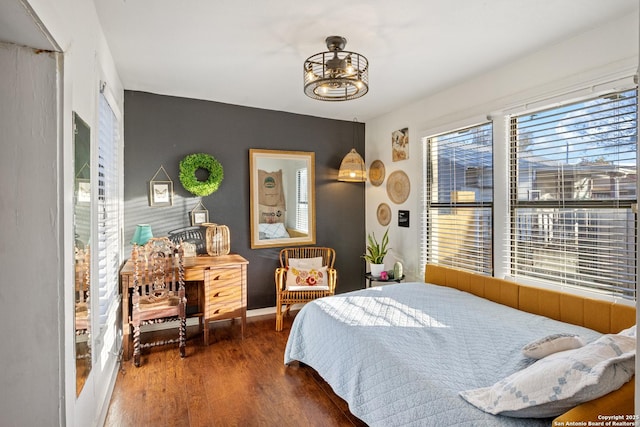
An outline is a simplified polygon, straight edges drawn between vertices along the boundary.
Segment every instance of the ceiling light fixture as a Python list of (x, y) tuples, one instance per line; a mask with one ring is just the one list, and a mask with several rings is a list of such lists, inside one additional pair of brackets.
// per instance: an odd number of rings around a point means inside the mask
[(329, 101), (344, 101), (358, 98), (364, 96), (368, 91), (369, 80), (368, 75), (369, 67), (367, 58), (360, 54), (354, 52), (344, 51), (347, 40), (340, 36), (330, 36), (325, 39), (329, 51), (318, 53), (308, 58), (304, 64), (304, 91), (306, 95), (314, 99)]
[[(367, 178), (365, 163), (363, 159), (356, 150), (357, 149), (353, 148), (346, 154), (341, 163), (338, 175), (338, 181), (351, 182), (366, 182)], [(357, 119), (354, 119), (353, 130), (353, 141), (354, 147), (356, 142), (357, 123)]]

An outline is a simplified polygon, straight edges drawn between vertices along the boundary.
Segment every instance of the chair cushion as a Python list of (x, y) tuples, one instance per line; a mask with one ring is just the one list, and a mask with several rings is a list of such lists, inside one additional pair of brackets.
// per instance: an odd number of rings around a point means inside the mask
[(75, 310), (76, 316), (80, 315), (84, 315), (86, 317), (88, 314), (88, 304), (85, 302), (79, 302), (75, 304)]
[(325, 266), (318, 268), (299, 268), (290, 266), (287, 271), (286, 288), (291, 291), (302, 290), (329, 290), (328, 281), (327, 267)]
[(149, 295), (145, 295), (140, 297), (138, 306), (141, 311), (146, 310), (155, 309), (165, 307), (173, 307), (179, 305), (179, 297), (171, 293), (164, 293), (166, 294), (155, 295), (157, 296)]

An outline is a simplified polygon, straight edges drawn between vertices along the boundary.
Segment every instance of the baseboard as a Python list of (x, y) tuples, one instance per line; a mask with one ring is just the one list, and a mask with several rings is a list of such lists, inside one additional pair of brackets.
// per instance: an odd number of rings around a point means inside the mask
[[(247, 310), (247, 318), (254, 317), (269, 315), (275, 315), (276, 311), (276, 307), (268, 307), (264, 308)], [(173, 328), (175, 327), (175, 324), (169, 323), (156, 323), (154, 324), (144, 325), (140, 328), (142, 332), (147, 332), (163, 330)], [(193, 326), (197, 326), (199, 323), (199, 319), (196, 317), (188, 317), (187, 320), (187, 327)]]
[[(276, 315), (276, 306), (272, 307), (268, 307), (264, 308), (247, 310), (247, 317), (252, 317), (268, 315)], [(290, 307), (290, 312), (297, 312), (304, 306), (304, 302), (299, 304), (295, 304)]]
[(252, 317), (268, 315), (275, 315), (276, 311), (276, 307), (272, 307), (268, 307), (264, 308), (247, 310), (247, 317)]

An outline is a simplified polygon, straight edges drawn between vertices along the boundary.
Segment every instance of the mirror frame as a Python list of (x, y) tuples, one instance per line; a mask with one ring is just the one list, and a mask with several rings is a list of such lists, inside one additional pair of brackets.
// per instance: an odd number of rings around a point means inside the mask
[[(251, 249), (274, 247), (296, 246), (303, 245), (313, 245), (316, 243), (315, 186), (315, 152), (310, 152), (257, 149), (249, 149), (250, 165), (250, 219)], [(308, 220), (309, 229), (307, 234), (303, 236), (285, 238), (267, 239), (260, 239), (259, 234), (259, 218), (258, 165), (261, 160), (282, 161), (291, 160), (304, 161), (308, 169), (308, 191), (309, 197)]]
[[(91, 261), (90, 254), (86, 254), (84, 250), (90, 250), (90, 244), (92, 228), (92, 193), (84, 194), (81, 190), (80, 183), (82, 182), (91, 186), (91, 128), (74, 110), (73, 115), (73, 128), (74, 136), (73, 141), (74, 163), (74, 212), (73, 217), (74, 249), (74, 299), (73, 304), (76, 308), (80, 292), (85, 292), (84, 284), (89, 286), (88, 295), (84, 296), (83, 302), (88, 305), (88, 328), (80, 335), (76, 329), (76, 312), (74, 308), (74, 326), (75, 346), (74, 353), (76, 364), (76, 398), (78, 398), (84, 387), (93, 365), (92, 336), (92, 320), (90, 303), (91, 285)], [(78, 262), (82, 263), (80, 268), (87, 268), (86, 263), (89, 264), (89, 277), (85, 277), (87, 272), (78, 271)], [(78, 242), (82, 243), (82, 252), (78, 253)], [(87, 281), (80, 284), (76, 283), (78, 280)], [(80, 348), (84, 349), (82, 354), (78, 353)], [(85, 178), (87, 173), (90, 178)]]

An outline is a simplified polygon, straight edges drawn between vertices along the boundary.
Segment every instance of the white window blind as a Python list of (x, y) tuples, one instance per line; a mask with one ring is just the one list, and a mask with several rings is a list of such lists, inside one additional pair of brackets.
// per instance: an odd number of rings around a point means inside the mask
[(636, 203), (637, 90), (630, 90), (532, 113), (515, 116), (510, 118), (511, 160), (511, 272), (513, 276), (541, 280), (571, 287), (586, 288), (635, 299), (636, 267), (636, 220), (634, 210)]
[(98, 266), (99, 310), (99, 319), (100, 333), (104, 332), (109, 314), (114, 310), (118, 299), (118, 287), (119, 279), (118, 275), (119, 261), (119, 224), (118, 161), (119, 135), (117, 118), (102, 92), (99, 97), (98, 150), (98, 179), (97, 222), (98, 244), (97, 252)]
[(424, 174), (423, 211), (421, 221), (422, 265), (428, 262), (490, 275), (493, 269), (492, 254), (493, 165), (492, 123), (484, 124), (448, 133), (426, 139), (424, 153)]
[(304, 232), (308, 232), (308, 211), (309, 207), (308, 198), (308, 193), (307, 168), (296, 170), (296, 230)]

